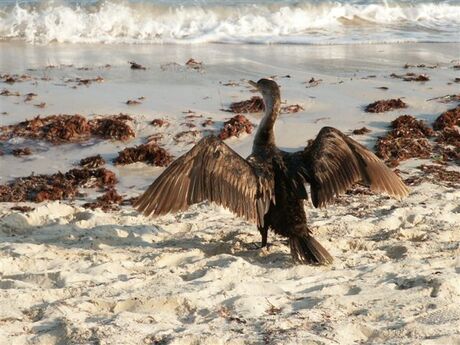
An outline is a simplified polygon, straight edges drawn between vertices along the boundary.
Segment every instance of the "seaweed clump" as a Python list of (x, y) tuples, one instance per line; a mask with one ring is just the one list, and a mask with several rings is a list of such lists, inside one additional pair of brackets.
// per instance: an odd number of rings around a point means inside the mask
[(113, 187), (117, 181), (115, 174), (111, 171), (104, 168), (94, 169), (82, 168), (84, 169), (72, 169), (65, 173), (60, 172), (49, 175), (33, 175), (26, 177), (20, 177), (5, 185), (0, 185), (0, 202), (23, 202), (27, 201), (36, 202), (42, 202), (48, 200), (60, 200), (73, 198), (78, 195), (78, 187), (89, 188), (102, 188)]
[(387, 162), (390, 166), (394, 166), (398, 165), (400, 161), (412, 158), (429, 158), (432, 152), (432, 148), (427, 138), (434, 135), (434, 131), (426, 125), (423, 121), (417, 120), (412, 115), (403, 115), (391, 122), (392, 130), (384, 137), (378, 138), (376, 145), (376, 152), (378, 156)]
[(43, 118), (38, 116), (30, 120), (23, 121), (14, 125), (4, 126), (0, 127), (1, 134), (0, 140), (6, 140), (13, 137), (22, 137), (35, 140), (45, 140), (53, 144), (60, 144), (85, 141), (94, 136), (104, 139), (120, 140), (125, 141), (131, 138), (135, 137), (135, 132), (127, 122), (132, 120), (132, 118), (123, 114), (106, 116), (99, 118), (88, 120), (82, 116), (77, 114), (75, 115), (51, 115)]
[(102, 156), (98, 154), (98, 155), (88, 157), (80, 160), (79, 164), (81, 167), (95, 169), (93, 168), (98, 168), (105, 164), (106, 163)]
[(241, 133), (246, 133), (250, 134), (252, 132), (254, 125), (243, 115), (236, 115), (224, 123), (224, 127), (221, 130), (219, 134), (219, 138), (223, 140), (227, 139), (234, 136), (238, 137)]
[(355, 135), (361, 135), (366, 134), (371, 132), (371, 130), (366, 127), (361, 127), (363, 128), (356, 129), (352, 131), (352, 134)]
[(231, 103), (230, 106), (230, 111), (236, 113), (253, 113), (260, 112), (264, 110), (264, 105), (263, 100), (261, 97), (257, 96), (253, 96), (251, 99), (238, 102)]
[(454, 125), (460, 127), (460, 106), (457, 106), (457, 107), (449, 110), (443, 113), (437, 118), (433, 124), (433, 128), (436, 130), (442, 130), (448, 127), (448, 128), (452, 128)]
[(433, 128), (439, 131), (436, 141), (435, 151), (439, 153), (443, 161), (447, 161), (451, 160), (460, 165), (460, 106), (449, 110), (443, 113), (437, 118), (433, 124)]
[(142, 144), (138, 146), (132, 147), (128, 147), (123, 150), (119, 152), (118, 156), (115, 158), (114, 163), (118, 165), (125, 165), (137, 162), (144, 162), (151, 165), (163, 167), (169, 165), (173, 158), (170, 153), (163, 148), (159, 146), (153, 142), (146, 144)]
[(119, 209), (119, 205), (123, 202), (123, 198), (119, 195), (115, 188), (110, 188), (112, 189), (107, 190), (103, 195), (99, 197), (93, 202), (83, 204), (83, 207), (92, 209), (101, 208), (104, 212), (110, 211), (114, 211)]
[(366, 106), (365, 110), (366, 112), (377, 113), (389, 111), (396, 109), (398, 109), (407, 108), (407, 104), (400, 99), (398, 98), (399, 99), (379, 100), (370, 104)]

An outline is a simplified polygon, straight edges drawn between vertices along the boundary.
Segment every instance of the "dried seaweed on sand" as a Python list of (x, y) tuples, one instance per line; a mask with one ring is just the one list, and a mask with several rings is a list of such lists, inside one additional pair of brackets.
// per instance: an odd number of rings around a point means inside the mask
[(111, 171), (103, 168), (95, 169), (72, 169), (65, 173), (60, 172), (50, 175), (33, 175), (26, 177), (17, 178), (6, 185), (0, 185), (0, 202), (23, 202), (27, 201), (38, 202), (49, 200), (59, 200), (73, 198), (78, 194), (78, 187), (91, 188), (102, 188), (113, 187), (117, 181), (115, 174)]
[(130, 68), (136, 70), (146, 70), (146, 67), (142, 66), (142, 65), (137, 63), (133, 61), (130, 61), (129, 64), (131, 65)]
[(426, 125), (423, 121), (417, 120), (412, 116), (408, 115), (403, 115), (391, 122), (392, 130), (384, 137), (378, 138), (376, 145), (376, 152), (379, 157), (386, 161), (392, 166), (398, 165), (400, 161), (412, 158), (429, 158), (432, 152), (432, 148), (427, 138), (433, 136), (434, 134), (433, 130)]
[(437, 118), (433, 124), (433, 128), (436, 130), (442, 130), (447, 127), (452, 128), (454, 125), (460, 127), (460, 106), (457, 106), (457, 107), (449, 110), (443, 113)]
[(88, 157), (80, 160), (79, 164), (81, 167), (88, 168), (92, 168), (92, 169), (101, 167), (103, 165), (106, 163), (102, 156), (98, 154), (98, 155)]
[(43, 117), (38, 116), (30, 120), (27, 120), (14, 125), (0, 127), (1, 136), (0, 140), (6, 140), (13, 137), (20, 137), (37, 140), (45, 140), (54, 144), (60, 144), (72, 142), (79, 142), (87, 140), (92, 136), (94, 136), (105, 139), (120, 140), (124, 141), (135, 137), (135, 132), (127, 122), (133, 119), (125, 114), (104, 116), (90, 120), (78, 114), (76, 115), (54, 115)]
[(122, 203), (123, 199), (118, 193), (115, 188), (111, 188), (102, 195), (103, 196), (98, 197), (95, 202), (92, 202), (83, 204), (83, 207), (93, 209), (99, 208), (106, 212), (109, 211), (114, 211), (119, 209), (119, 205)]
[(407, 108), (407, 104), (400, 99), (398, 98), (399, 99), (379, 100), (370, 104), (366, 106), (365, 110), (366, 112), (377, 113), (389, 111), (396, 109), (398, 109)]
[(252, 132), (254, 125), (243, 115), (236, 115), (224, 123), (224, 127), (221, 130), (219, 134), (219, 138), (223, 140), (234, 136), (238, 137), (241, 133), (246, 133), (250, 134)]
[(27, 156), (32, 154), (32, 150), (28, 147), (24, 147), (26, 148), (22, 148), (14, 149), (12, 150), (12, 154), (17, 157), (22, 156)]
[(154, 143), (155, 142), (151, 142), (147, 144), (142, 144), (138, 146), (132, 147), (128, 147), (123, 150), (119, 152), (118, 156), (115, 158), (114, 163), (118, 165), (124, 165), (133, 163), (138, 162), (144, 162), (151, 165), (163, 167), (169, 165), (173, 158), (168, 151)]
[(366, 134), (371, 132), (371, 130), (366, 127), (361, 127), (363, 128), (353, 130), (352, 133), (354, 135), (361, 135)]
[(254, 113), (263, 111), (264, 109), (263, 99), (259, 96), (252, 96), (251, 99), (238, 102), (231, 103), (229, 109), (231, 112), (238, 113)]

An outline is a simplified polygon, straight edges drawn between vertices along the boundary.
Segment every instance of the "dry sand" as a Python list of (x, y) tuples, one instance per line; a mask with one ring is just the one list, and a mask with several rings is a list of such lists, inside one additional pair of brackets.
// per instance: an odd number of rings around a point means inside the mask
[[(0, 204), (0, 344), (460, 344), (460, 190), (458, 186), (445, 187), (440, 181), (412, 187), (410, 196), (400, 202), (379, 195), (346, 195), (323, 211), (308, 206), (307, 214), (315, 235), (336, 259), (332, 267), (294, 266), (284, 239), (269, 234), (270, 250), (254, 249), (261, 238), (255, 228), (215, 205), (196, 205), (184, 213), (148, 220), (126, 205), (112, 214), (81, 208), (82, 200), (28, 204), (36, 209), (26, 213), (9, 210), (13, 204)], [(129, 112), (135, 119), (138, 138), (130, 142), (92, 142), (87, 145), (50, 146), (43, 144), (33, 146), (39, 152), (23, 159), (7, 155), (0, 157), (2, 183), (16, 176), (69, 170), (77, 160), (99, 152), (109, 162), (121, 148), (142, 142), (147, 135), (161, 131), (165, 136), (161, 144), (177, 156), (192, 147), (190, 143), (174, 143), (173, 135), (183, 129), (184, 111), (192, 110), (216, 120), (216, 126), (231, 115), (218, 109), (251, 96), (244, 83), (230, 88), (218, 83), (270, 75), (291, 76), (278, 79), (286, 102), (303, 104), (305, 111), (281, 116), (275, 130), (280, 147), (298, 150), (326, 124), (348, 132), (364, 125), (374, 131), (354, 138), (371, 148), (390, 122), (400, 114), (408, 113), (430, 122), (453, 105), (425, 100), (458, 91), (458, 84), (448, 84), (459, 74), (452, 67), (458, 57), (459, 44), (339, 47), (245, 46), (100, 46), (28, 46), (0, 42), (0, 73), (25, 73), (51, 78), (3, 86), (13, 91), (38, 93), (37, 101), (48, 103), (42, 110), (13, 97), (0, 97), (3, 124), (10, 124), (38, 114), (74, 113), (91, 114)], [(163, 169), (137, 164), (119, 169), (108, 165), (121, 179), (117, 189), (127, 197), (138, 195)], [(380, 114), (364, 114), (363, 106), (380, 98), (405, 97), (409, 109)], [(440, 64), (438, 68), (415, 70), (431, 75), (428, 83), (411, 83), (388, 77), (392, 73), (406, 73), (404, 63)], [(191, 57), (204, 61), (204, 72), (189, 71), (176, 66), (161, 70), (160, 65), (175, 61), (182, 64)], [(106, 82), (72, 88), (66, 77), (102, 75)], [(251, 150), (252, 134), (227, 142), (243, 156)], [(417, 173), (420, 161), (412, 160), (401, 166), (403, 178)], [(147, 122), (160, 117), (171, 121), (169, 128), (152, 128)], [(146, 71), (131, 71), (127, 62), (134, 60), (148, 67)], [(324, 80), (317, 87), (304, 88), (310, 77)], [(146, 96), (142, 104), (127, 107), (126, 100)], [(256, 124), (260, 115), (248, 116)], [(77, 70), (82, 66), (91, 66), (90, 71)], [(49, 63), (61, 67), (44, 69)], [(101, 67), (110, 62), (111, 68)]]

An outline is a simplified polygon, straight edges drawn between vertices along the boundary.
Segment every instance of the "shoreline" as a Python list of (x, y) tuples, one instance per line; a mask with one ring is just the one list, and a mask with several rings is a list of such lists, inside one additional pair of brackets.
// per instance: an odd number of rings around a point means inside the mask
[[(336, 257), (332, 267), (294, 265), (284, 240), (269, 233), (270, 250), (252, 249), (261, 240), (256, 228), (223, 209), (206, 203), (197, 205), (182, 213), (149, 220), (125, 204), (112, 213), (83, 208), (81, 203), (95, 200), (93, 191), (74, 200), (39, 203), (0, 203), (0, 343), (24, 344), (101, 343), (135, 344), (144, 343), (193, 344), (358, 344), (443, 344), (460, 342), (460, 212), (460, 189), (453, 184), (449, 187), (432, 177), (414, 185), (408, 198), (398, 201), (357, 189), (341, 197), (325, 209), (315, 209), (307, 202), (307, 218), (316, 238)], [(139, 163), (120, 167), (112, 163), (120, 150), (145, 143), (149, 136), (162, 134), (158, 144), (176, 157), (193, 147), (189, 141), (175, 142), (176, 134), (190, 129), (185, 123), (194, 124), (196, 130), (204, 131), (201, 122), (212, 116), (216, 132), (234, 114), (224, 111), (231, 103), (252, 98), (244, 80), (277, 75), (285, 105), (299, 104), (304, 110), (281, 115), (274, 130), (279, 147), (289, 150), (302, 149), (322, 126), (333, 126), (347, 133), (365, 126), (372, 132), (352, 137), (372, 150), (378, 137), (387, 134), (389, 123), (402, 114), (411, 114), (430, 125), (443, 112), (457, 106), (458, 102), (444, 103), (428, 99), (458, 93), (456, 61), (460, 44), (418, 44), (402, 46), (333, 47), (251, 46), (157, 47), (113, 46), (17, 46), (0, 43), (0, 74), (27, 74), (31, 78), (11, 84), (1, 82), (0, 87), (21, 96), (0, 96), (2, 125), (11, 125), (38, 115), (81, 114), (91, 121), (101, 115), (125, 113), (131, 115), (136, 138), (126, 141), (92, 139), (86, 142), (58, 145), (13, 138), (6, 143), (12, 147), (31, 146), (31, 156), (16, 157), (8, 153), (0, 157), (0, 185), (17, 176), (69, 171), (80, 159), (100, 153), (120, 181), (115, 187), (126, 200), (139, 194), (163, 169)], [(410, 107), (376, 114), (364, 112), (364, 107), (374, 101), (401, 97)], [(404, 178), (420, 176), (419, 164), (433, 164), (433, 158), (404, 160), (398, 168)], [(254, 132), (225, 142), (244, 157), (250, 152)], [(409, 82), (390, 74), (402, 75), (411, 72), (430, 76), (427, 82)], [(203, 63), (202, 71), (188, 68), (185, 63), (191, 58)], [(168, 120), (169, 127), (153, 127), (150, 122), (156, 118)], [(131, 70), (128, 60), (142, 64), (147, 70)], [(260, 114), (244, 114), (256, 127)], [(81, 85), (79, 81), (100, 76), (103, 80)], [(10, 210), (16, 205), (34, 207), (30, 211)], [(31, 101), (25, 101), (26, 93), (36, 93)], [(127, 100), (139, 100), (140, 104), (126, 105)], [(403, 67), (407, 64), (438, 67)], [(451, 162), (447, 169), (460, 172)], [(45, 102), (45, 108), (34, 106)]]

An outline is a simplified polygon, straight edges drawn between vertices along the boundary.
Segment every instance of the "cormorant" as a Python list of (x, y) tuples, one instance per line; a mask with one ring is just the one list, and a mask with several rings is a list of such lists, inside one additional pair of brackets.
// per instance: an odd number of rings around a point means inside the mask
[(314, 141), (303, 150), (292, 153), (283, 151), (276, 147), (273, 127), (280, 110), (280, 92), (277, 83), (270, 79), (261, 79), (256, 83), (250, 80), (249, 83), (262, 93), (266, 113), (260, 123), (254, 139), (252, 153), (246, 160), (217, 137), (209, 136), (202, 139), (189, 151), (174, 161), (149, 187), (143, 195), (139, 197), (134, 206), (145, 215), (158, 215), (185, 210), (193, 204), (208, 200), (229, 209), (239, 216), (256, 224), (262, 236), (262, 247), (267, 246), (268, 229), (272, 229), (278, 234), (288, 237), (292, 256), (295, 262), (306, 264), (328, 264), (334, 261), (326, 249), (314, 239), (306, 221), (304, 202), (307, 198), (306, 182), (310, 185), (312, 203), (316, 207), (323, 207), (337, 195), (346, 191), (355, 183), (360, 182), (370, 186), (371, 190), (378, 192), (385, 192), (398, 199), (408, 195), (408, 189), (397, 175), (386, 166), (379, 158), (366, 148), (337, 129), (330, 127), (322, 128)]

